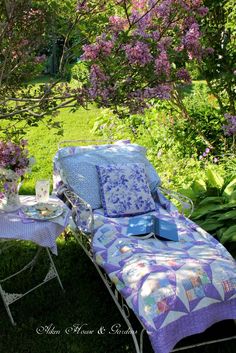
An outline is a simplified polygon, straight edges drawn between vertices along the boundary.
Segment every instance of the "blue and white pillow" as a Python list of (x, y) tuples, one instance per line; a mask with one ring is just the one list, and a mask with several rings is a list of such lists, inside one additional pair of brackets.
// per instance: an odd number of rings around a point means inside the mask
[(78, 158), (77, 154), (71, 156), (65, 157), (60, 160), (61, 170), (61, 174), (63, 181), (71, 187), (73, 191), (77, 194), (93, 208), (91, 209), (96, 209), (101, 208), (101, 201), (99, 183), (98, 177), (95, 166), (98, 162), (97, 158), (90, 158), (88, 163), (85, 158)]
[(128, 216), (146, 213), (155, 210), (155, 204), (153, 198), (152, 198), (145, 171), (145, 165), (141, 163), (130, 163), (128, 164), (113, 164), (100, 166), (96, 166), (98, 173), (100, 183), (102, 202), (105, 216), (112, 217), (117, 217)]

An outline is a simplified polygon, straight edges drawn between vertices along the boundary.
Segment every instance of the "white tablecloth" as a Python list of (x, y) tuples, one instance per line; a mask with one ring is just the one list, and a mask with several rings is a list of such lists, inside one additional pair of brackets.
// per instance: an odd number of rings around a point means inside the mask
[[(9, 239), (17, 239), (31, 241), (43, 247), (49, 247), (53, 254), (57, 255), (57, 250), (56, 239), (64, 230), (69, 221), (70, 211), (63, 203), (62, 201), (55, 197), (50, 197), (50, 202), (57, 203), (63, 206), (65, 210), (62, 215), (58, 217), (51, 220), (45, 221), (40, 221), (28, 219), (22, 213), (21, 209), (14, 212), (6, 212), (0, 211), (0, 238)], [(35, 204), (35, 196), (21, 196), (20, 198), (22, 206), (26, 205)]]

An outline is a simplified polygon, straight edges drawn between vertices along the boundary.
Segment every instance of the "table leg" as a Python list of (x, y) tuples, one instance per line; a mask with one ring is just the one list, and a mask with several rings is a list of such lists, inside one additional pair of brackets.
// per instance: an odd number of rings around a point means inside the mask
[(0, 293), (5, 307), (8, 315), (13, 326), (17, 325), (16, 324), (13, 318), (10, 310), (9, 305), (6, 300), (7, 299), (6, 295), (9, 294), (5, 292), (2, 288), (1, 283), (0, 286)]
[(50, 252), (48, 248), (46, 248), (47, 253), (50, 261), (51, 267), (52, 268), (48, 271), (52, 274), (54, 273), (54, 277), (56, 277), (62, 290), (62, 291), (66, 291), (64, 289), (58, 273), (55, 265)]
[(29, 293), (33, 291), (42, 285), (55, 278), (57, 278), (57, 279), (62, 290), (64, 293), (64, 289), (58, 273), (52, 257), (50, 252), (48, 248), (45, 249), (47, 253), (49, 261), (50, 264), (49, 269), (45, 277), (42, 282), (32, 288), (26, 292), (22, 294), (20, 293), (10, 293), (5, 291), (2, 287), (1, 283), (5, 282), (15, 276), (16, 276), (29, 268), (30, 268), (30, 272), (37, 262), (40, 251), (42, 251), (43, 247), (41, 247), (37, 250), (36, 254), (32, 260), (20, 270), (12, 275), (9, 276), (1, 280), (0, 281), (0, 294), (9, 317), (12, 324), (12, 325), (16, 325), (11, 313), (10, 308), (9, 306), (16, 301), (25, 296)]

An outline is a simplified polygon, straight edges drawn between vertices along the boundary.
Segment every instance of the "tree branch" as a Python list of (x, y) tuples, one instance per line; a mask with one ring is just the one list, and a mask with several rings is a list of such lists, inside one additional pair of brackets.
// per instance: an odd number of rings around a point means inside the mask
[[(74, 106), (69, 104), (76, 101), (76, 96), (72, 97), (74, 98), (69, 99), (64, 102), (60, 104), (58, 104), (54, 107), (50, 109), (50, 108), (46, 111), (40, 114), (35, 112), (34, 109), (40, 109), (40, 104), (41, 106), (42, 101), (39, 101), (38, 104), (32, 105), (32, 106), (16, 110), (15, 111), (3, 114), (0, 114), (0, 120), (4, 120), (10, 118), (12, 118), (17, 115), (21, 115), (23, 113), (27, 113), (35, 117), (42, 117), (49, 114), (54, 111), (58, 110), (62, 108), (68, 107), (68, 106), (72, 107)], [(15, 119), (18, 120), (18, 117)]]

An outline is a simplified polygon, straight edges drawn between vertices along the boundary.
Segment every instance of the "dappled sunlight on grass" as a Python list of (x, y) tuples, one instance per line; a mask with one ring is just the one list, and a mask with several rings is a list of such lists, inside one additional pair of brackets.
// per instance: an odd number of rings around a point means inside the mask
[(33, 168), (32, 172), (29, 176), (27, 180), (25, 180), (21, 188), (20, 193), (25, 194), (30, 194), (34, 193), (35, 181), (39, 179), (50, 179), (52, 182), (52, 175), (53, 165), (52, 160), (58, 148), (58, 143), (63, 140), (86, 139), (91, 139), (93, 138), (98, 139), (91, 132), (94, 121), (98, 113), (98, 109), (92, 106), (88, 111), (82, 108), (78, 109), (75, 113), (71, 112), (69, 108), (62, 110), (57, 118), (57, 120), (61, 122), (64, 130), (64, 135), (60, 136), (56, 135), (56, 130), (50, 130), (42, 123), (37, 127), (32, 127), (29, 131), (26, 136), (29, 142), (29, 147), (30, 155), (33, 155), (36, 159), (36, 163)]

